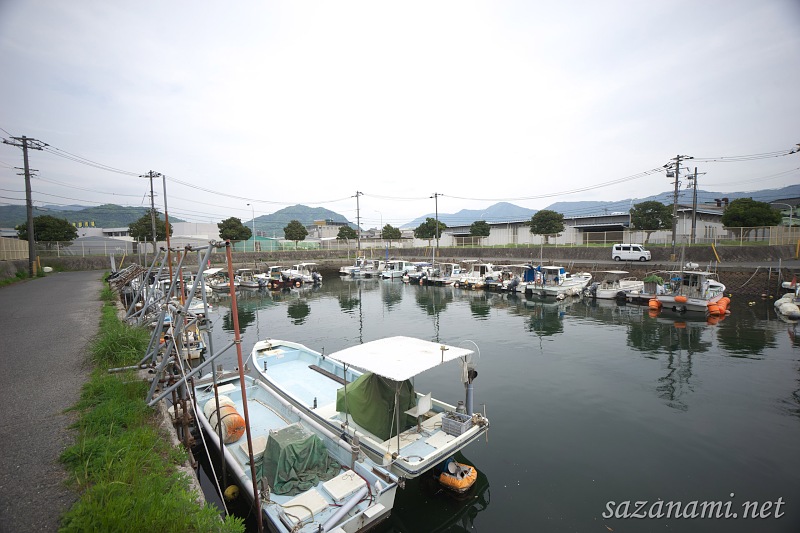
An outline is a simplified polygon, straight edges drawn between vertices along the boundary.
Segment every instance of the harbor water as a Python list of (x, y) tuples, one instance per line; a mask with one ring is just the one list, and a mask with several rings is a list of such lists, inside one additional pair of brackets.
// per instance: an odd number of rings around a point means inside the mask
[[(463, 531), (643, 532), (650, 531), (799, 532), (800, 528), (800, 343), (793, 326), (778, 319), (769, 301), (749, 302), (734, 295), (730, 315), (718, 320), (662, 313), (652, 317), (646, 307), (580, 298), (557, 302), (482, 291), (408, 285), (400, 281), (342, 279), (326, 271), (323, 285), (281, 292), (243, 291), (237, 293), (244, 359), (257, 339), (288, 339), (327, 353), (388, 336), (402, 335), (478, 349), (479, 357), (474, 406), (492, 421), (487, 441), (475, 442), (463, 451), (463, 459), (479, 468), (479, 480), (468, 493), (458, 498), (425, 477), (409, 482), (399, 494), (391, 518), (378, 529), (386, 532)], [(417, 376), (414, 387), (454, 405), (465, 397), (458, 361)], [(229, 295), (211, 296), (214, 347), (223, 348), (233, 337)], [(237, 365), (233, 348), (217, 359), (230, 371)]]

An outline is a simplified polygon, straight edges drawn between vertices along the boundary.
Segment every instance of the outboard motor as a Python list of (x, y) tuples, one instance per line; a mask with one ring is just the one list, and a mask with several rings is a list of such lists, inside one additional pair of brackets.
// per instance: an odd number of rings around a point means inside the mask
[(518, 286), (520, 281), (518, 277), (514, 276), (510, 282), (508, 286), (508, 290), (514, 292), (516, 291), (516, 287)]
[(593, 282), (590, 287), (587, 288), (586, 291), (587, 296), (589, 296), (593, 298), (596, 298), (597, 291), (599, 283), (597, 282)]
[(321, 281), (321, 276), (317, 271), (313, 271), (312, 274), (312, 280), (314, 284), (319, 284)]

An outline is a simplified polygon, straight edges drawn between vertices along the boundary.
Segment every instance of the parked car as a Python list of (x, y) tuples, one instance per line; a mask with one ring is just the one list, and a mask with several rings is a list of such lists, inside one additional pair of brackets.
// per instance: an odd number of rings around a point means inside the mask
[(643, 262), (651, 260), (651, 255), (650, 251), (646, 250), (642, 244), (614, 244), (612, 247), (612, 259), (619, 261), (623, 260), (628, 261), (634, 261), (634, 260)]

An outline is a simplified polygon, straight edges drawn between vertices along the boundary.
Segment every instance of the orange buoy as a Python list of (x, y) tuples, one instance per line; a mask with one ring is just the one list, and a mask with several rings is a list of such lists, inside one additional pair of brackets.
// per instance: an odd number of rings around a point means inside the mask
[(650, 309), (657, 310), (661, 308), (662, 306), (661, 302), (658, 299), (654, 298), (649, 300), (648, 305)]
[(675, 296), (674, 301), (680, 303), (686, 303), (687, 301), (687, 297), (682, 295), (677, 295), (679, 296)]
[(219, 413), (217, 413), (215, 401), (213, 398), (207, 402), (204, 408), (204, 413), (216, 435), (219, 433), (219, 426), (221, 422), (222, 439), (225, 444), (236, 442), (241, 438), (245, 431), (245, 421), (236, 409), (233, 401), (226, 396), (219, 396)]
[(714, 316), (718, 316), (720, 313), (720, 308), (718, 305), (712, 304), (708, 304), (708, 311), (710, 315)]

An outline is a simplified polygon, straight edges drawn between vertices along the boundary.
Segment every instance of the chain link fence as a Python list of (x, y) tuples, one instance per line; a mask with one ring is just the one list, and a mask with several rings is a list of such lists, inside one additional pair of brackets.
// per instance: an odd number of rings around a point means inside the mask
[[(654, 248), (672, 246), (671, 233), (666, 231), (648, 232), (632, 230), (599, 232), (584, 232), (569, 228), (562, 234), (526, 236), (526, 242), (509, 243), (495, 237), (468, 237), (443, 234), (439, 240), (438, 246), (444, 248), (526, 248), (543, 246), (560, 247), (576, 247), (609, 246), (616, 243), (640, 243)], [(390, 253), (397, 253), (407, 248), (437, 247), (436, 240), (404, 239), (390, 241), (377, 238), (366, 238), (359, 241), (355, 239), (349, 240), (327, 239), (295, 242), (275, 239), (240, 241), (232, 242), (233, 252), (260, 252), (304, 250), (385, 250)], [(35, 245), (37, 257), (78, 257), (120, 255), (135, 256), (153, 255), (153, 243), (98, 237), (77, 239), (71, 242), (40, 242)], [(693, 244), (714, 246), (795, 245), (800, 239), (800, 227), (773, 226), (764, 227), (724, 228), (720, 230), (711, 227), (701, 235), (697, 234)], [(0, 241), (0, 260), (27, 259), (27, 242), (3, 237)], [(202, 239), (179, 238), (171, 240), (172, 249), (181, 249), (188, 245), (197, 248), (208, 245), (208, 241)], [(676, 245), (692, 245), (690, 235), (679, 232), (676, 236)], [(166, 242), (159, 242), (158, 247), (166, 247)]]

